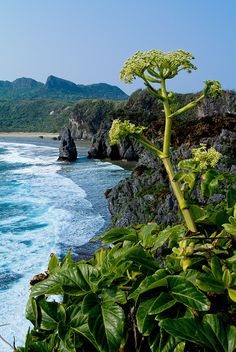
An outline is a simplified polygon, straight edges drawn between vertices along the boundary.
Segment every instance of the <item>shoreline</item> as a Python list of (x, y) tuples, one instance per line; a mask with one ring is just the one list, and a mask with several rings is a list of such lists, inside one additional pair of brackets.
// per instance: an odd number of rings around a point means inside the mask
[(54, 138), (59, 136), (59, 133), (40, 132), (0, 132), (0, 137), (22, 137), (43, 138)]
[[(49, 140), (48, 139), (54, 140), (59, 142), (59, 133), (39, 132), (0, 132), (0, 138), (30, 138), (34, 138), (43, 141), (43, 139)], [(108, 158), (103, 158), (105, 159), (96, 159), (105, 162), (110, 162), (110, 163), (121, 167), (124, 169), (132, 171), (135, 167), (137, 163), (137, 161), (128, 161), (124, 159), (120, 160), (112, 160)], [(75, 144), (79, 147), (86, 147), (89, 149), (90, 145), (91, 147), (91, 142), (87, 140), (83, 140), (75, 139)]]

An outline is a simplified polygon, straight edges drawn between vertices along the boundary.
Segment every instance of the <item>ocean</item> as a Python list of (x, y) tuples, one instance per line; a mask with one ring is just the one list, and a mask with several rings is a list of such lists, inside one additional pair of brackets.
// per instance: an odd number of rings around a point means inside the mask
[[(80, 251), (80, 247), (89, 241), (93, 237), (105, 230), (109, 223), (110, 217), (104, 193), (105, 189), (110, 188), (129, 175), (130, 171), (108, 162), (87, 159), (87, 146), (78, 146), (78, 160), (74, 163), (57, 162), (59, 142), (51, 139), (24, 138), (9, 138), (0, 138), (0, 304), (0, 335), (12, 344), (15, 336), (16, 346), (21, 346), (24, 342), (25, 336), (30, 324), (25, 318), (25, 308), (29, 293), (29, 282), (33, 276), (46, 270), (49, 257), (52, 252), (62, 258), (70, 248), (75, 257)], [(11, 348), (0, 339), (0, 352), (11, 352)]]

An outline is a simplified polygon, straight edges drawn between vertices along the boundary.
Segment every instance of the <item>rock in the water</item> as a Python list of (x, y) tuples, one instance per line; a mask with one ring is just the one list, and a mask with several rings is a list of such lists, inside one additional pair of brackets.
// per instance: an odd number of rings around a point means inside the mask
[(58, 161), (75, 161), (77, 158), (77, 151), (75, 143), (71, 135), (70, 129), (66, 127), (64, 127), (61, 132), (61, 143), (59, 149), (59, 156)]

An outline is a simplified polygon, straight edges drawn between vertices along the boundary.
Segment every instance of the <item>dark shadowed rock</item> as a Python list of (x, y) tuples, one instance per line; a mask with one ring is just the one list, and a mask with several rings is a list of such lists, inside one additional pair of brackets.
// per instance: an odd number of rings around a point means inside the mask
[(77, 158), (77, 151), (75, 143), (71, 135), (70, 129), (66, 127), (62, 127), (64, 128), (61, 131), (61, 143), (59, 149), (59, 156), (58, 161), (75, 161)]

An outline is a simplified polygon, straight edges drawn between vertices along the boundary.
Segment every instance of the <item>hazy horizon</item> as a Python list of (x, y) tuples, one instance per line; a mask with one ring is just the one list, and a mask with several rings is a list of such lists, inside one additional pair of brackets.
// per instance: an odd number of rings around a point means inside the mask
[(0, 80), (12, 81), (22, 77), (31, 78), (44, 83), (49, 75), (53, 75), (80, 84), (106, 83), (117, 86), (129, 94), (138, 88), (144, 88), (142, 81), (138, 79), (133, 85), (127, 85), (120, 81), (119, 72), (125, 60), (139, 50), (149, 50), (154, 48), (168, 52), (183, 49), (192, 53), (195, 57), (194, 64), (199, 68), (190, 75), (182, 73), (172, 82), (168, 82), (168, 88), (178, 92), (195, 92), (201, 90), (206, 79), (218, 79), (222, 84), (224, 90), (235, 90), (236, 66), (236, 52), (234, 34), (236, 30), (235, 18), (236, 4), (235, 0), (207, 0), (192, 0), (191, 4), (186, 0), (179, 1), (169, 0), (167, 4), (159, 0), (151, 0), (147, 2), (131, 0), (112, 2), (108, 0), (86, 0), (59, 0), (55, 2), (22, 0), (11, 0), (0, 4), (0, 40), (2, 52), (0, 58)]

